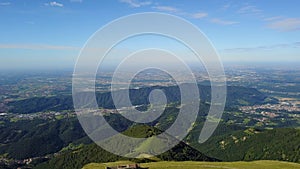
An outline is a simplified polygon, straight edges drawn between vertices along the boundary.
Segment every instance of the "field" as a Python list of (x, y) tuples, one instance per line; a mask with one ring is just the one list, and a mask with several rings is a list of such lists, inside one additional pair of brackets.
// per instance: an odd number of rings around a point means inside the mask
[[(294, 163), (275, 161), (264, 161), (242, 162), (196, 162), (189, 161), (185, 162), (162, 162), (142, 163), (141, 166), (142, 168), (155, 169), (211, 169), (215, 168), (222, 169), (300, 169), (300, 164)], [(107, 163), (103, 163), (101, 164), (93, 163), (89, 164), (83, 167), (83, 169), (105, 169), (106, 166), (115, 166), (121, 164), (128, 164), (133, 162), (120, 161), (122, 162)]]

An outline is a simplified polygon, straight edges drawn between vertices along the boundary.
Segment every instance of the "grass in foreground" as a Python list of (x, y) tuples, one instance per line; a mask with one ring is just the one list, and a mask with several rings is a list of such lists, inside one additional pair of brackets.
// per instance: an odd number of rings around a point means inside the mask
[[(300, 164), (294, 163), (285, 162), (277, 161), (264, 161), (242, 162), (196, 162), (192, 161), (180, 162), (170, 162), (164, 161), (162, 162), (143, 163), (142, 162), (141, 167), (145, 167), (151, 169), (211, 169), (215, 168), (224, 169), (300, 169)], [(106, 163), (99, 164), (97, 163), (92, 163), (87, 165), (82, 168), (84, 169), (105, 169), (106, 166), (114, 166), (120, 164), (129, 164), (133, 162), (123, 161), (118, 161), (120, 162)]]

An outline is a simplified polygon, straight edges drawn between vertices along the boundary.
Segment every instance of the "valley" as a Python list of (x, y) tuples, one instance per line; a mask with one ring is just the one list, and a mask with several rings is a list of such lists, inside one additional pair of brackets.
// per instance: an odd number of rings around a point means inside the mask
[[(234, 161), (279, 160), (299, 163), (300, 140), (299, 125), (300, 127), (299, 106), (294, 99), (287, 99), (291, 95), (283, 97), (273, 94), (265, 93), (263, 89), (250, 85), (245, 85), (244, 81), (240, 79), (241, 83), (237, 83), (233, 80), (227, 88), (227, 99), (225, 109), (219, 125), (211, 138), (203, 144), (198, 143), (198, 138), (210, 106), (210, 88), (203, 79), (198, 85), (201, 98), (198, 116), (189, 134), (174, 148), (158, 156), (152, 158), (150, 154), (136, 154), (143, 157), (139, 160), (121, 157), (112, 154), (94, 144), (83, 130), (74, 111), (69, 87), (61, 88), (49, 88), (51, 95), (38, 94), (34, 96), (30, 95), (21, 95), (20, 99), (12, 95), (2, 95), (2, 112), (0, 116), (0, 155), (0, 164), (9, 169), (17, 166), (41, 169), (81, 168), (90, 163), (95, 162), (101, 163), (125, 160), (141, 163), (147, 162), (145, 166), (155, 167), (158, 160), (157, 165), (166, 161), (225, 161), (230, 162)], [(115, 109), (110, 92), (105, 89), (98, 91), (96, 95), (100, 113), (113, 128), (131, 137), (150, 138), (168, 129), (176, 119), (180, 107), (180, 93), (177, 86), (170, 84), (164, 84), (164, 80), (154, 81), (161, 83), (161, 86), (151, 86), (146, 83), (153, 83), (148, 78), (133, 82), (138, 84), (133, 88), (129, 90), (133, 107), (125, 107), (121, 109)], [(147, 98), (150, 92), (155, 89), (160, 89), (165, 92), (168, 100), (165, 110), (161, 116), (152, 122), (144, 124), (135, 123), (123, 117), (122, 114), (135, 109), (147, 112), (150, 106)], [(37, 86), (44, 86), (44, 80), (37, 80), (41, 84), (30, 85), (32, 91), (39, 93)], [(140, 142), (137, 146), (138, 151), (149, 147), (150, 142)], [(17, 76), (22, 82), (21, 89), (27, 79)], [(143, 80), (147, 80), (144, 86), (136, 87), (142, 84)], [(55, 81), (55, 75), (50, 75), (53, 81)], [(60, 75), (58, 79), (64, 79)], [(30, 92), (29, 87), (25, 91)], [(117, 143), (111, 142), (112, 146)], [(46, 77), (45, 82), (50, 79)], [(233, 165), (241, 163), (234, 162)], [(104, 76), (106, 80), (109, 76)], [(62, 84), (67, 84), (62, 80)], [(37, 76), (42, 79), (45, 77)], [(227, 163), (219, 163), (224, 165)]]

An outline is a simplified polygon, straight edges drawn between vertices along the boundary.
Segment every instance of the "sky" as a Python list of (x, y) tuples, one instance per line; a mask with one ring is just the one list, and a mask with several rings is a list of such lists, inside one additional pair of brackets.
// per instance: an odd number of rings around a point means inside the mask
[(205, 34), (215, 47), (220, 57), (223, 62), (292, 62), (290, 63), (300, 62), (300, 13), (299, 11), (300, 1), (296, 0), (193, 0), (186, 1), (180, 0), (62, 0), (57, 0), (53, 1), (49, 0), (34, 1), (24, 0), (0, 0), (0, 69), (47, 68), (61, 69), (62, 68), (73, 68), (81, 48), (93, 33), (105, 25), (114, 20), (127, 15), (144, 12), (159, 12), (171, 14), (185, 19), (195, 25)]

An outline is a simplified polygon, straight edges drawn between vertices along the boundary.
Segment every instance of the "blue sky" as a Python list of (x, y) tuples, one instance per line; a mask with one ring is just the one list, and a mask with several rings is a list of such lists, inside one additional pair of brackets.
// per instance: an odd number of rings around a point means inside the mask
[(187, 1), (179, 0), (72, 0), (57, 0), (53, 1), (49, 0), (34, 1), (22, 0), (0, 0), (0, 68), (62, 68), (67, 67), (72, 68), (80, 50), (90, 36), (97, 30), (109, 22), (122, 16), (142, 12), (162, 12), (172, 14), (186, 19), (201, 29), (211, 41), (218, 51), (221, 58), (224, 62), (300, 62), (300, 13), (299, 11), (300, 1), (296, 0), (223, 0), (191, 0)]

